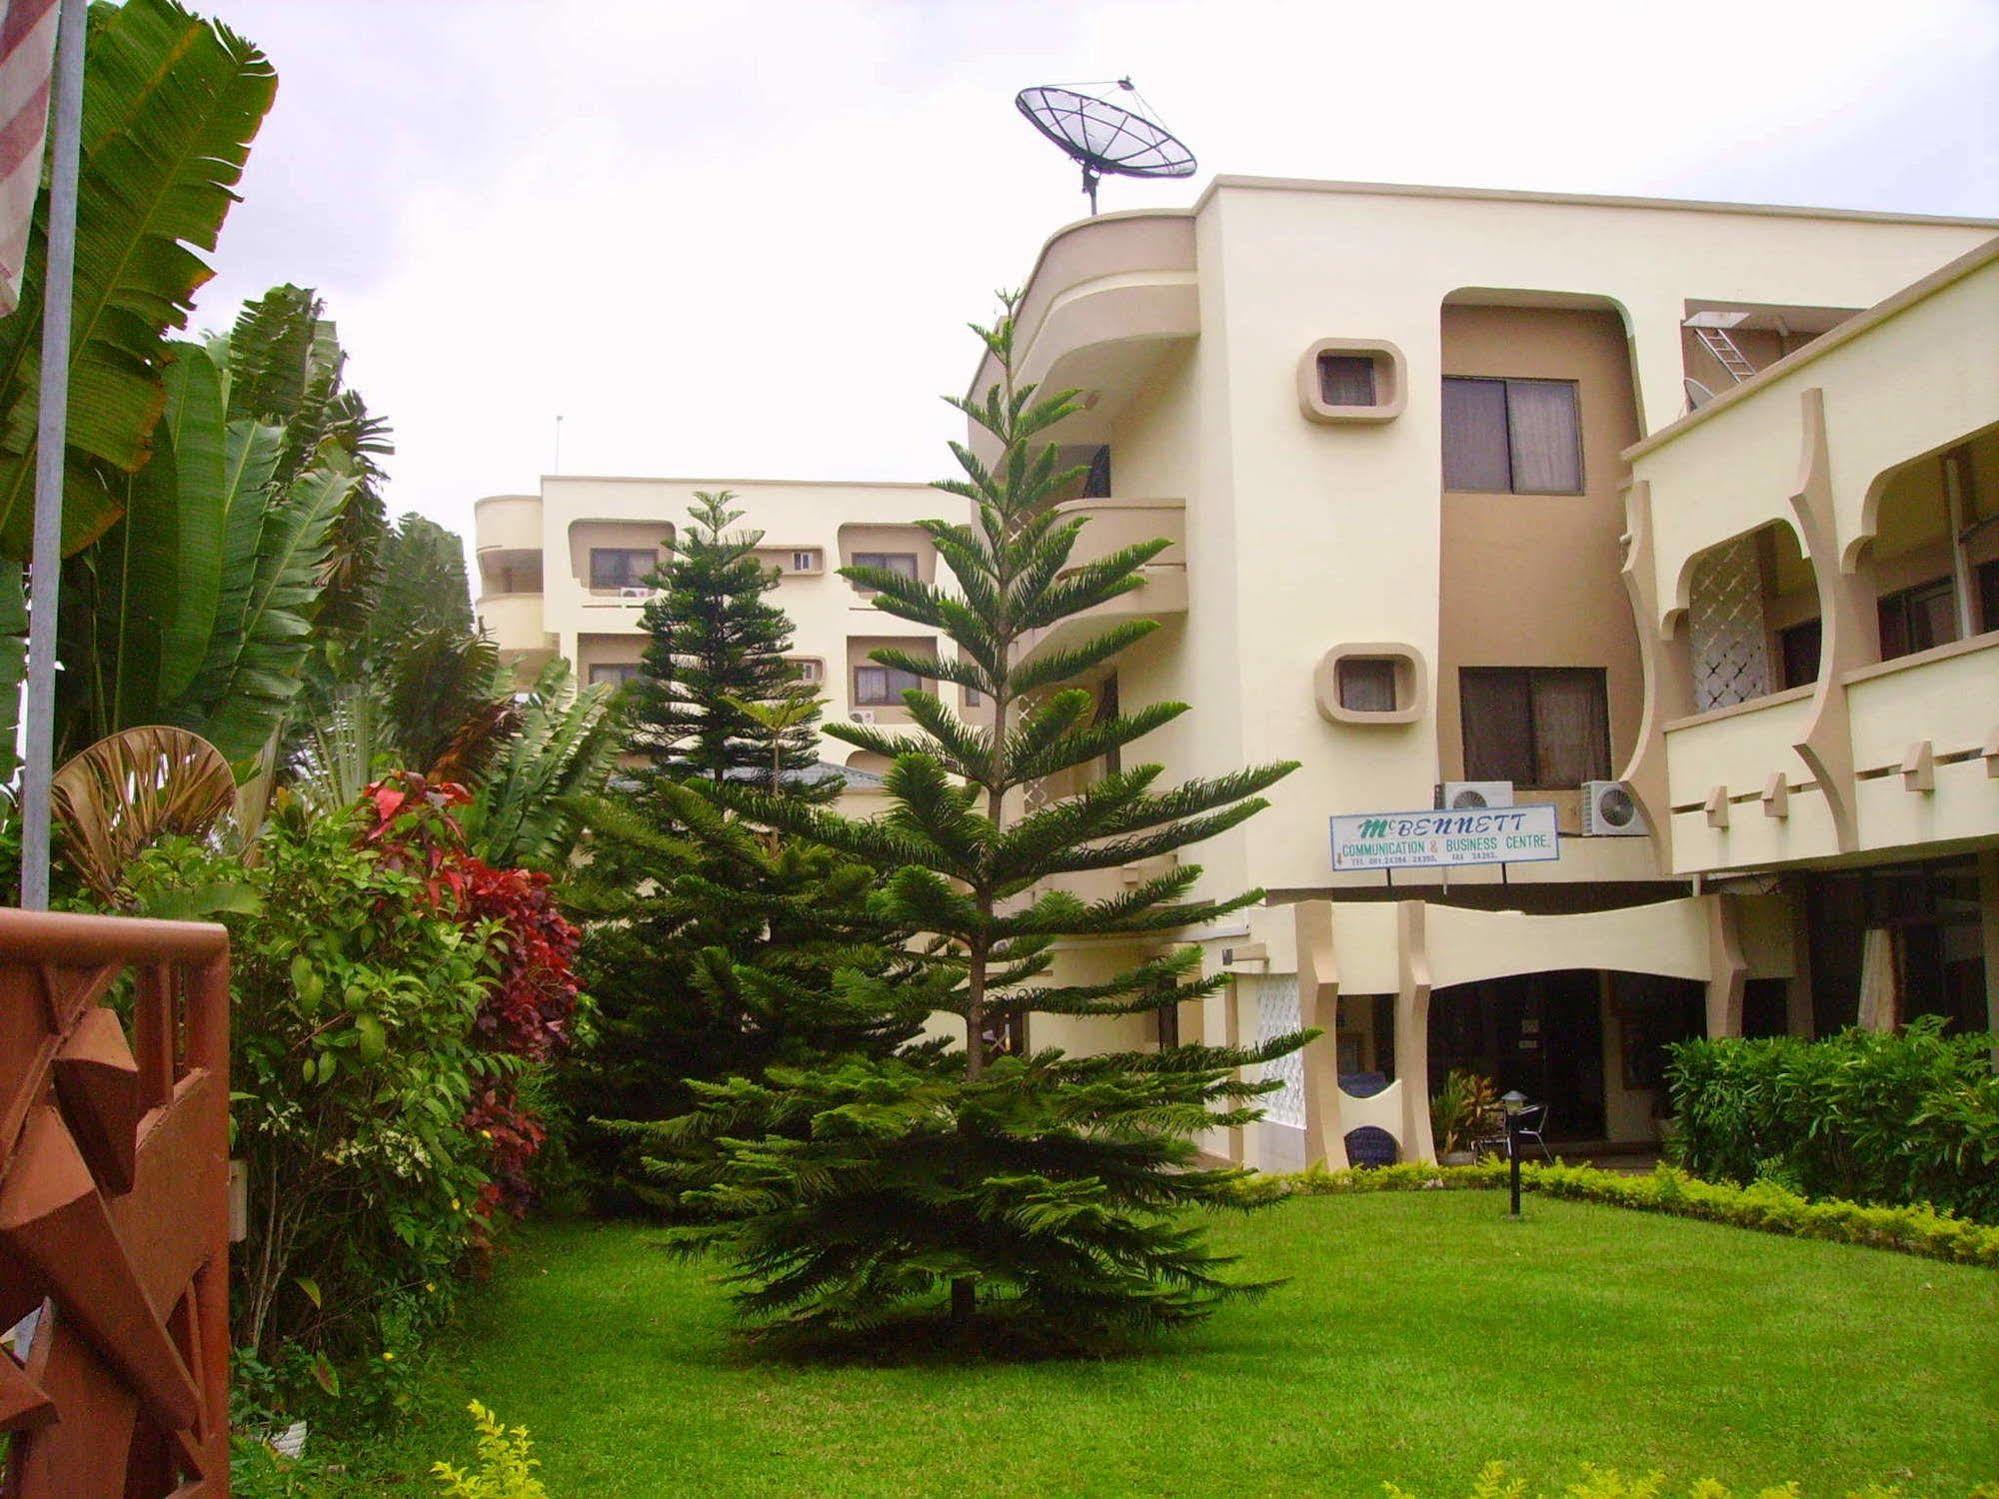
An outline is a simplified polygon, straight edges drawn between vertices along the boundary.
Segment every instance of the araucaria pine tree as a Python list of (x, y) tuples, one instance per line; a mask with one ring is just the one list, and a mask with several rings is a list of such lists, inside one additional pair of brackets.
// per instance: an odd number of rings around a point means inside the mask
[[(578, 965), (595, 1005), (594, 1023), (563, 1077), (564, 1104), (583, 1126), (575, 1146), (600, 1208), (622, 1211), (656, 1199), (626, 1141), (636, 1124), (680, 1114), (694, 1103), (690, 1080), (759, 1076), (772, 1065), (818, 1065), (831, 1056), (888, 1054), (919, 1035), (929, 1011), (907, 942), (912, 933), (871, 908), (874, 871), (821, 846), (758, 832), (711, 800), (719, 781), (752, 783), (786, 802), (808, 803), (838, 793), (838, 778), (809, 776), (819, 706), (783, 656), (791, 640), (791, 622), (767, 597), (775, 576), (754, 558), (760, 533), (726, 531), (740, 516), (724, 495), (700, 495), (693, 524), (657, 575), (660, 592), (645, 614), (653, 639), (633, 693), (640, 715), (631, 747), (654, 756), (652, 770), (587, 805), (591, 863), (570, 881), (572, 900), (589, 921)], [(846, 974), (898, 981), (856, 988)]]
[[(1182, 1324), (1206, 1315), (1222, 1297), (1262, 1288), (1233, 1279), (1192, 1208), (1246, 1205), (1241, 1170), (1199, 1164), (1196, 1135), (1257, 1118), (1254, 1098), (1273, 1087), (1243, 1072), (1305, 1043), (1299, 1034), (1248, 1049), (1186, 1045), (1111, 1054), (1011, 1053), (995, 1039), (1023, 1015), (1137, 1015), (1211, 994), (1225, 979), (1202, 976), (1199, 950), (1172, 937), (1260, 900), (1260, 890), (1222, 899), (1195, 895), (1201, 868), (1160, 859), (1242, 822), (1266, 804), (1256, 795), (1294, 767), (1278, 763), (1161, 790), (1162, 767), (1145, 763), (1101, 774), (1078, 791), (1028, 807), (1028, 788), (1102, 761), (1189, 710), (1171, 701), (1118, 713), (1085, 686), (1156, 625), (1140, 619), (1083, 631), (1074, 643), (1027, 652), (1031, 636), (1143, 585), (1142, 570), (1168, 543), (1151, 541), (1071, 565), (1083, 523), (1057, 506), (1081, 472), (1063, 469), (1045, 432), (1078, 408), (1073, 395), (1014, 385), (1012, 307), (983, 337), (1002, 374), (983, 400), (953, 402), (992, 437), (993, 462), (953, 444), (965, 477), (936, 486), (970, 503), (971, 523), (924, 522), (955, 589), (875, 568), (844, 568), (887, 612), (932, 628), (956, 648), (940, 660), (882, 648), (876, 662), (974, 690), (992, 705), (989, 727), (965, 722), (928, 690), (903, 694), (921, 736), (901, 737), (841, 722), (826, 732), (892, 759), (890, 811), (862, 822), (737, 785), (720, 795), (754, 820), (841, 851), (878, 872), (877, 911), (922, 932), (953, 981), (945, 1004), (962, 1019), (963, 1047), (944, 1068), (927, 1056), (861, 1059), (695, 1086), (699, 1109), (656, 1128), (658, 1179), (707, 1220), (675, 1231), (678, 1247), (732, 1256), (739, 1309), (771, 1326), (806, 1332), (873, 1329), (890, 1316), (946, 1314), (961, 1330), (992, 1321), (1060, 1340)], [(1056, 940), (1086, 937), (1133, 952), (1132, 966), (1105, 980), (1066, 982), (1054, 973)], [(1052, 876), (1136, 866), (1161, 870), (1108, 898), (1087, 900), (1047, 884)], [(698, 1141), (720, 1152), (721, 1163), (677, 1164)]]
[[(696, 491), (691, 524), (674, 542), (671, 559), (654, 574), (660, 592), (646, 604), (641, 620), (651, 639), (644, 653), (644, 673), (631, 687), (632, 748), (650, 757), (657, 772), (672, 780), (741, 778), (769, 787), (773, 772), (772, 743), (749, 706), (783, 699), (799, 685), (797, 667), (783, 657), (792, 642), (792, 622), (767, 596), (778, 584), (778, 573), (755, 556), (762, 531), (728, 531), (742, 516), (731, 493)], [(796, 778), (816, 765), (816, 714), (788, 724), (777, 737), (775, 758), (781, 777)], [(837, 793), (837, 783), (818, 794)]]

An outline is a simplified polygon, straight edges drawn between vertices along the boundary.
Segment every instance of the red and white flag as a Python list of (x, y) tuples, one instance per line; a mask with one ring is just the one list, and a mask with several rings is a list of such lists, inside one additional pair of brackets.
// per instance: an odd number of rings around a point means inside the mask
[(0, 0), (0, 147), (0, 317), (14, 311), (18, 305), (34, 207), (39, 188), (49, 113), (52, 65), (58, 26), (59, 0)]

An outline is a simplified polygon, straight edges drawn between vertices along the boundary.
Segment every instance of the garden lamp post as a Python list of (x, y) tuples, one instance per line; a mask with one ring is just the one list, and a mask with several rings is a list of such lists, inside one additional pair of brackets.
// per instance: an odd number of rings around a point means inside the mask
[(1521, 1214), (1521, 1177), (1518, 1135), (1518, 1120), (1527, 1101), (1526, 1096), (1516, 1089), (1508, 1091), (1501, 1099), (1506, 1123), (1506, 1134), (1509, 1163), (1511, 1216), (1517, 1219)]

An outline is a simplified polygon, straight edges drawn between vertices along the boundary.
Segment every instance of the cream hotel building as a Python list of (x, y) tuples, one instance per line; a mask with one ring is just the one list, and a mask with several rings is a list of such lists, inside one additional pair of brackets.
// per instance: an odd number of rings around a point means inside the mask
[[(1106, 214), (1056, 232), (1026, 279), (1018, 339), (1027, 378), (1087, 393), (1060, 438), (1091, 471), (1071, 506), (1091, 517), (1078, 558), (1144, 536), (1172, 539), (1140, 590), (1103, 607), (1162, 621), (1097, 687), (1127, 708), (1171, 696), (1195, 708), (1137, 748), (1181, 777), (1282, 757), (1301, 761), (1266, 812), (1197, 851), (1213, 892), (1263, 887), (1268, 899), (1220, 929), (1177, 933), (1232, 981), (1204, 1004), (1118, 1021), (1036, 1018), (1036, 1047), (1246, 1039), (1315, 1024), (1325, 1038), (1286, 1064), (1266, 1120), (1212, 1146), (1259, 1166), (1434, 1155), (1427, 1098), (1450, 1068), (1471, 1068), (1548, 1105), (1547, 1138), (1570, 1153), (1647, 1148), (1658, 1140), (1664, 1046), (1691, 1034), (1818, 1034), (1933, 1015), (1978, 1030), (1999, 1015), (1999, 223), (1779, 208), (1221, 177), (1189, 209)], [(525, 663), (560, 652), (595, 680), (617, 679), (639, 659), (640, 580), (683, 516), (696, 481), (557, 477), (478, 505), (481, 619)], [(831, 569), (861, 559), (934, 573), (916, 520), (954, 502), (921, 486), (697, 482), (736, 489), (767, 541), (803, 659), (840, 713), (898, 721), (901, 683), (866, 662), (872, 646), (915, 629), (881, 614)], [(1336, 868), (1329, 819), (1478, 803), (1553, 808), (1558, 857), (1499, 866)], [(1134, 956), (1077, 941), (1063, 958), (1081, 973)], [(1099, 896), (1143, 877), (1136, 869), (1076, 877)]]

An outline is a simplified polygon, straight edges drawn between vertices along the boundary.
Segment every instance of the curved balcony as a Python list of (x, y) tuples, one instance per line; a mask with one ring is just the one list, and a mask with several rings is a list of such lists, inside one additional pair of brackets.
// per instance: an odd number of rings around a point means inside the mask
[(540, 553), (542, 549), (542, 500), (536, 495), (501, 495), (482, 498), (474, 504), (475, 550), (481, 553), (497, 550)]
[[(1193, 215), (1184, 211), (1146, 211), (1088, 219), (1063, 229), (1046, 243), (1023, 293), (1016, 316), (1016, 377), (1054, 387), (1073, 387), (1091, 392), (1097, 409), (1063, 424), (1062, 440), (1085, 440), (1092, 415), (1099, 424), (1141, 385), (1171, 344), (1197, 336), (1200, 325)], [(974, 376), (970, 394), (981, 397), (998, 375), (989, 355)]]
[(1041, 652), (1092, 635), (1104, 625), (1132, 618), (1164, 619), (1187, 611), (1184, 499), (1105, 499), (1074, 500), (1058, 507), (1060, 513), (1089, 519), (1070, 556), (1071, 569), (1097, 561), (1124, 547), (1164, 537), (1171, 544), (1142, 569), (1143, 586), (1032, 634), (1025, 642), (1020, 657), (1025, 662)]
[(476, 615), (479, 623), (493, 638), (501, 653), (512, 656), (553, 650), (554, 643), (544, 628), (543, 596), (538, 593), (504, 593), (481, 595), (476, 604)]

